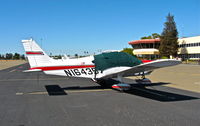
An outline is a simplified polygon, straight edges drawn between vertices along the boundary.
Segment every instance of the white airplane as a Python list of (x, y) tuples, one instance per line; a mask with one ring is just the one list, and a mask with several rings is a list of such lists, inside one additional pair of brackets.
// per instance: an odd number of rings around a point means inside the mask
[(152, 70), (164, 67), (173, 66), (181, 63), (180, 61), (172, 59), (162, 59), (149, 62), (144, 62), (144, 63), (140, 60), (126, 53), (117, 51), (118, 52), (107, 52), (96, 55), (73, 59), (67, 58), (60, 60), (56, 60), (48, 56), (38, 45), (33, 39), (28, 40), (22, 40), (23, 45), (30, 65), (30, 69), (23, 72), (36, 72), (41, 71), (49, 75), (55, 75), (71, 77), (77, 77), (90, 78), (96, 82), (97, 82), (111, 78), (116, 78), (120, 82), (111, 86), (111, 87), (122, 91), (131, 89), (131, 84), (123, 83), (123, 77), (132, 76), (142, 76), (142, 78), (135, 81), (135, 84), (151, 84), (151, 81), (144, 76), (152, 71)]

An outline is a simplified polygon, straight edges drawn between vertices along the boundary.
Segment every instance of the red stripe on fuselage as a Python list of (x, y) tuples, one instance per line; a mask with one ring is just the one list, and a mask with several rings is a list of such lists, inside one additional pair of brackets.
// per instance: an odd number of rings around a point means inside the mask
[(44, 55), (43, 52), (26, 52), (26, 54), (35, 55)]
[(38, 69), (40, 69), (44, 71), (53, 70), (59, 70), (72, 69), (86, 68), (91, 68), (92, 66), (92, 68), (96, 66), (93, 65), (82, 65), (78, 66), (53, 66), (39, 67), (34, 67), (29, 70)]

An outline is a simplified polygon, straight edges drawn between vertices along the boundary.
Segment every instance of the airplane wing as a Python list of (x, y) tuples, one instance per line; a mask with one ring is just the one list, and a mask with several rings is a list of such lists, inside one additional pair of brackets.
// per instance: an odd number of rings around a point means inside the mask
[(122, 71), (115, 72), (109, 73), (111, 74), (104, 75), (101, 77), (99, 78), (102, 79), (113, 78), (118, 76), (119, 75), (124, 76), (122, 77), (131, 76), (136, 73), (140, 73), (141, 72), (154, 70), (160, 68), (171, 66), (173, 66), (181, 63), (181, 61), (172, 59), (159, 59), (161, 60), (156, 60), (151, 62), (145, 63), (132, 67), (131, 67), (127, 69)]

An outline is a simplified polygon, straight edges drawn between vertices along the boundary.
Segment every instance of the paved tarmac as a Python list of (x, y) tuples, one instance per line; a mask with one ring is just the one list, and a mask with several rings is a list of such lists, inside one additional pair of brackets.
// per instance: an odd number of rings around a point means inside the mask
[(162, 81), (166, 82), (170, 82), (170, 84), (166, 86), (168, 86), (174, 88), (175, 88), (192, 91), (195, 92), (200, 93), (200, 65), (182, 64), (174, 66), (171, 67), (167, 67), (155, 70), (152, 74), (147, 77), (154, 82), (158, 82)]
[(88, 79), (70, 78), (55, 76), (48, 76), (41, 73), (22, 73), (23, 70), (27, 69), (28, 65), (25, 64), (0, 71), (0, 126), (180, 126), (199, 126), (200, 122), (200, 94), (188, 91), (162, 86), (155, 86), (144, 89), (144, 88), (135, 87), (131, 92), (123, 93), (110, 89), (103, 89), (97, 84)]

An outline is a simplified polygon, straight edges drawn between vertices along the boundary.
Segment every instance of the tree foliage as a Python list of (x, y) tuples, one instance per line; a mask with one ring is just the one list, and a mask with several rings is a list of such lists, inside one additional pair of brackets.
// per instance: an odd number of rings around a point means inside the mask
[(19, 56), (21, 57), (20, 58), (23, 60), (25, 60), (25, 55), (23, 54)]
[(4, 54), (0, 54), (0, 59), (7, 59), (5, 60), (9, 59), (8, 60), (14, 59), (15, 60), (19, 60), (20, 59), (25, 60), (25, 55), (23, 54), (21, 55), (17, 53), (11, 54), (13, 53), (8, 53)]
[(143, 36), (145, 37), (141, 37), (141, 39), (152, 39), (152, 36)]
[(160, 38), (160, 34), (156, 33), (153, 33), (152, 35), (141, 37), (141, 39), (153, 39)]
[(125, 52), (129, 54), (134, 56), (133, 52), (133, 48), (125, 48), (121, 51), (124, 52)]
[(13, 58), (13, 54), (11, 53), (6, 53), (6, 59), (12, 59)]
[(78, 54), (73, 55), (77, 58), (78, 56)]
[(177, 57), (178, 45), (178, 41), (177, 43), (178, 37), (178, 32), (176, 26), (176, 24), (174, 20), (174, 16), (173, 16), (169, 13), (167, 17), (166, 16), (167, 20), (164, 24), (164, 28), (160, 38), (161, 40), (160, 39), (160, 44), (159, 51), (161, 56), (171, 57), (170, 56), (170, 55), (175, 57), (176, 55)]
[(156, 33), (153, 33), (152, 36), (153, 39), (160, 38), (160, 34)]
[(16, 53), (15, 53), (13, 57), (13, 59), (20, 59), (20, 54)]

